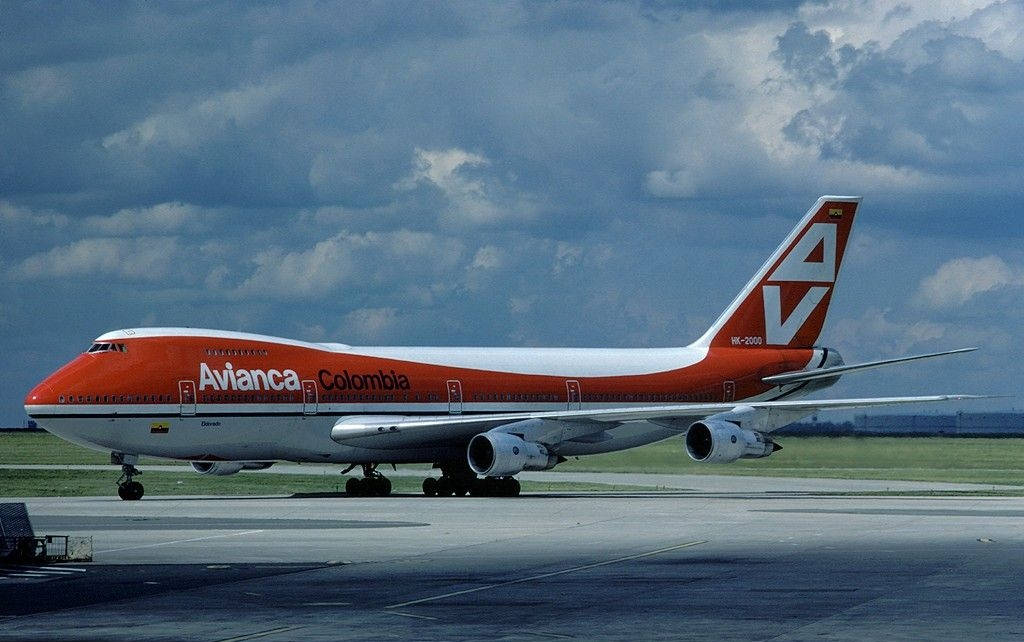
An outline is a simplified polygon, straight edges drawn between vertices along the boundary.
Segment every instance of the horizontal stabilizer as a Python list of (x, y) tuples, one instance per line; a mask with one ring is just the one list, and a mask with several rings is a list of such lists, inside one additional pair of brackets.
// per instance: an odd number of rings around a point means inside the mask
[(820, 369), (792, 372), (769, 376), (762, 378), (763, 382), (774, 385), (780, 385), (791, 384), (820, 379), (835, 377), (840, 375), (863, 371), (900, 363), (974, 351), (975, 347), (939, 352), (858, 364), (843, 365)]

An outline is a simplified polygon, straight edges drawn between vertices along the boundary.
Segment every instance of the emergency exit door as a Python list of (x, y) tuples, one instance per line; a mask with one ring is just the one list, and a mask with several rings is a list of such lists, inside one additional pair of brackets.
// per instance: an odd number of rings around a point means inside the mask
[(312, 380), (302, 380), (303, 406), (303, 415), (316, 415), (318, 408), (318, 392), (316, 382)]
[(580, 410), (582, 401), (580, 384), (578, 380), (566, 380), (567, 396), (567, 410)]
[(735, 400), (735, 381), (725, 381), (723, 384), (723, 402), (731, 402)]
[(180, 416), (194, 416), (197, 410), (196, 401), (196, 394), (195, 383), (192, 381), (183, 380), (179, 382), (179, 392)]
[(457, 380), (448, 380), (447, 383), (448, 398), (449, 404), (449, 414), (461, 414), (463, 407), (463, 398), (461, 382)]

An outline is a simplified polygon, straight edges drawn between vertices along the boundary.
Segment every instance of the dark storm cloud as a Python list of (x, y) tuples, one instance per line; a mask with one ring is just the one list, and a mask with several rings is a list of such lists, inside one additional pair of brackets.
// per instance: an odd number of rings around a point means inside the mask
[(805, 23), (793, 23), (783, 35), (777, 38), (777, 47), (774, 54), (782, 60), (783, 68), (790, 72), (796, 77), (810, 84), (831, 82), (837, 75), (836, 65), (832, 58), (834, 54), (830, 37), (823, 29), (811, 33)]
[[(988, 338), (993, 345), (1009, 346), (1001, 320), (1018, 314), (1024, 259), (1009, 227), (1012, 194), (1020, 192), (1021, 3), (956, 10), (916, 2), (893, 9), (880, 3), (781, 2), (247, 3), (5, 4), (0, 18), (0, 330), (28, 346), (4, 352), (3, 418), (17, 420), (21, 392), (103, 330), (140, 325), (210, 326), (354, 343), (673, 345), (698, 337), (807, 206), (822, 192), (866, 193), (858, 252), (850, 256), (832, 317), (835, 336), (863, 358)], [(1019, 370), (1019, 353), (1008, 350), (1001, 377)], [(921, 196), (941, 187), (941, 203)]]
[(784, 67), (799, 80), (833, 89), (834, 97), (796, 113), (784, 130), (790, 140), (817, 148), (823, 157), (848, 159), (962, 176), (975, 176), (1021, 167), (1022, 157), (1014, 151), (1024, 140), (1024, 123), (1014, 115), (1024, 109), (1024, 64), (990, 48), (979, 38), (962, 35), (938, 23), (924, 23), (908, 31), (884, 49), (870, 43), (861, 48), (836, 48), (823, 30), (811, 35), (804, 24), (793, 24), (779, 40), (776, 53), (784, 62)]

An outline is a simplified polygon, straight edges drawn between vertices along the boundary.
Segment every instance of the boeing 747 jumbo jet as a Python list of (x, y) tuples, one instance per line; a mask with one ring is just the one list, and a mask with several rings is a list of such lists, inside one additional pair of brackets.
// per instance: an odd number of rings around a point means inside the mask
[(814, 205), (704, 335), (686, 347), (647, 349), (462, 348), (448, 347), (356, 347), (335, 343), (311, 343), (246, 333), (184, 328), (121, 329), (99, 336), (88, 350), (38, 384), (25, 399), (26, 412), (48, 431), (80, 445), (111, 452), (111, 462), (123, 468), (117, 491), (122, 500), (140, 500), (144, 487), (135, 479), (139, 455), (188, 460), (200, 474), (223, 475), (269, 467), (277, 461), (342, 463), (361, 467), (363, 476), (349, 479), (346, 489), (352, 495), (388, 495), (392, 485), (377, 469), (380, 464), (433, 463), (442, 473), (423, 482), (424, 495), (518, 495), (520, 471), (550, 469), (568, 457), (622, 450), (683, 434), (688, 455), (701, 463), (765, 457), (780, 449), (769, 433), (818, 411), (973, 398), (967, 395), (811, 400), (797, 399), (834, 384), (841, 375), (896, 363), (971, 350), (965, 349), (846, 366), (837, 351), (817, 345), (860, 198), (823, 196)]

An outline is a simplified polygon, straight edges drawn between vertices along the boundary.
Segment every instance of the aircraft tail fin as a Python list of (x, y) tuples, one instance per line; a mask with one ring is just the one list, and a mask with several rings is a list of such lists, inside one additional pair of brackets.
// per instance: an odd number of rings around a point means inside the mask
[(811, 347), (815, 345), (823, 326), (860, 197), (821, 196), (712, 326), (692, 345), (707, 347)]

